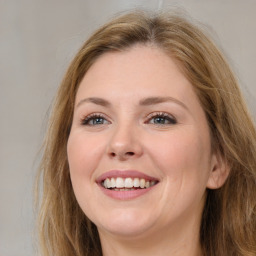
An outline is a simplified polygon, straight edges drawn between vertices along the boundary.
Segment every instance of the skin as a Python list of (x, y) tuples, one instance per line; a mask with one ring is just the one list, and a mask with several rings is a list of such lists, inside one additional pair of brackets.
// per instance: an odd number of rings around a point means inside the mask
[[(84, 77), (77, 92), (72, 126), (67, 148), (71, 179), (74, 191), (78, 202), (84, 212), (98, 228), (104, 255), (170, 255), (177, 256), (185, 255), (196, 256), (201, 255), (199, 239), (200, 222), (206, 194), (206, 188), (217, 188), (223, 184), (226, 174), (221, 159), (212, 152), (209, 128), (202, 108), (192, 86), (179, 69), (173, 60), (157, 47), (137, 45), (125, 51), (105, 53), (93, 64)], [(119, 170), (123, 171), (133, 169), (155, 178), (159, 181), (149, 192), (130, 200), (115, 199), (104, 194), (96, 181), (99, 176), (111, 170)], [(160, 103), (140, 104), (144, 99), (153, 97), (171, 97)], [(109, 103), (102, 106), (102, 102), (84, 100), (93, 97), (105, 100)], [(93, 115), (100, 115), (97, 120)]]

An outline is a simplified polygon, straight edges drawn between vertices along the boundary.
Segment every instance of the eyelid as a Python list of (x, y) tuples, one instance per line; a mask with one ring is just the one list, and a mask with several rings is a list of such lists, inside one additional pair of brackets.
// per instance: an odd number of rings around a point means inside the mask
[(80, 119), (80, 123), (83, 125), (92, 118), (103, 118), (109, 122), (109, 123), (111, 122), (108, 117), (104, 114), (100, 112), (96, 112), (94, 113), (90, 113), (92, 114), (85, 115)]
[(177, 119), (171, 114), (166, 112), (160, 111), (155, 111), (157, 112), (153, 112), (148, 115), (147, 115), (146, 119), (146, 123), (150, 121), (151, 118), (152, 120), (152, 118), (160, 116), (161, 117), (165, 117), (170, 119), (174, 122), (177, 123)]
[[(149, 123), (152, 118), (160, 117), (164, 117), (170, 119), (170, 124), (163, 124), (160, 126), (167, 125), (175, 124), (177, 123), (177, 119), (171, 114), (166, 112), (160, 111), (156, 111), (149, 114), (145, 117), (145, 123)], [(95, 118), (102, 118), (106, 120), (107, 122), (111, 123), (111, 121), (109, 117), (104, 114), (100, 112), (95, 112), (87, 115), (85, 115), (80, 119), (80, 123), (83, 125), (84, 125), (88, 124), (86, 122), (90, 121), (90, 119)]]

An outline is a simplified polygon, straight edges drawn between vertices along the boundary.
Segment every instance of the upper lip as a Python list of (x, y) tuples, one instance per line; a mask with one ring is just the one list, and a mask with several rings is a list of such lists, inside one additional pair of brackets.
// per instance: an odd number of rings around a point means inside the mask
[(102, 183), (105, 179), (110, 178), (119, 178), (117, 177), (124, 178), (138, 178), (147, 180), (152, 181), (158, 181), (158, 179), (154, 177), (150, 176), (138, 171), (134, 170), (111, 170), (99, 176), (96, 180), (97, 183)]

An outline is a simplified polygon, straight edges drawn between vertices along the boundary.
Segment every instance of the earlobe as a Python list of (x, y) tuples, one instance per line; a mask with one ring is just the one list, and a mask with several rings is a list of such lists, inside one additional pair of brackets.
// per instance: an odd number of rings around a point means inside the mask
[(223, 158), (220, 154), (214, 154), (212, 158), (212, 162), (211, 171), (207, 184), (207, 188), (212, 189), (216, 189), (220, 188), (224, 184), (227, 179), (230, 172), (230, 168), (228, 164)]

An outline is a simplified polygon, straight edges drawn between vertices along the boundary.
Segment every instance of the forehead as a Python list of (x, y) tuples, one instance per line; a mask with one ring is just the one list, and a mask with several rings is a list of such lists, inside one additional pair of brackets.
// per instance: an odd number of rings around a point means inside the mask
[(197, 101), (197, 98), (190, 83), (183, 74), (174, 60), (170, 57), (162, 50), (156, 47), (141, 45), (137, 45), (121, 52), (108, 52), (99, 57), (86, 73), (79, 87), (76, 99), (76, 102), (80, 100), (84, 97), (108, 97), (113, 100), (118, 99), (136, 99), (140, 97), (165, 96), (170, 96), (182, 101)]

